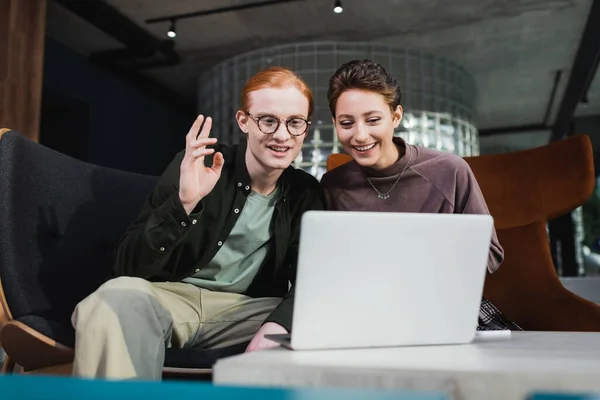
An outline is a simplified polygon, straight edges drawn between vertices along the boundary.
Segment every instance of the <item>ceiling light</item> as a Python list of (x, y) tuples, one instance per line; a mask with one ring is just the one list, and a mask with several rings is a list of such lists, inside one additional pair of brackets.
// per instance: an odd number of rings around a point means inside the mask
[(171, 25), (168, 32), (167, 31), (167, 36), (171, 38), (175, 38), (176, 37), (175, 24), (175, 20), (172, 20), (171, 23)]
[(341, 0), (336, 0), (334, 5), (333, 12), (337, 14), (339, 14), (343, 12), (343, 8), (341, 4)]

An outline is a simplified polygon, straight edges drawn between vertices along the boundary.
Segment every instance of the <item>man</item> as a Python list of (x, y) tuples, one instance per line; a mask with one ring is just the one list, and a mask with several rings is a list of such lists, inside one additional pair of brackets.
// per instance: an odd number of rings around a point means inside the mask
[(271, 68), (260, 72), (248, 80), (241, 97), (241, 107), (236, 116), (239, 127), (248, 136), (245, 144), (210, 149), (218, 140), (210, 137), (211, 119), (199, 116), (187, 134), (185, 151), (178, 154), (164, 173), (137, 220), (131, 225), (118, 247), (115, 271), (118, 277), (106, 283), (77, 306), (72, 318), (76, 333), (74, 375), (83, 377), (160, 379), (166, 346), (212, 348), (229, 346), (250, 341), (247, 351), (274, 346), (264, 335), (290, 332), (293, 307), (293, 286), (298, 248), (300, 220), (304, 211), (323, 208), (323, 194), (319, 183), (313, 176), (289, 166), (299, 154), (310, 124), (313, 102), (311, 91), (295, 73), (283, 68)]

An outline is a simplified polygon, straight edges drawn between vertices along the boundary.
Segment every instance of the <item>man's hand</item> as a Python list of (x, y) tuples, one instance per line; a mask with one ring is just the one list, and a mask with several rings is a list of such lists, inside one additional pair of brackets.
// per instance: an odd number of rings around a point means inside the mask
[(245, 351), (248, 352), (252, 351), (266, 349), (278, 346), (277, 343), (265, 338), (264, 335), (277, 334), (284, 334), (288, 333), (285, 328), (278, 324), (273, 322), (268, 322), (263, 325), (255, 335)]
[(208, 145), (212, 145), (217, 142), (217, 138), (210, 138), (209, 135), (212, 125), (212, 119), (208, 116), (198, 137), (198, 132), (204, 121), (204, 116), (199, 115), (186, 136), (186, 145), (185, 154), (180, 167), (179, 197), (184, 208), (189, 215), (204, 196), (211, 192), (220, 177), (222, 168), (224, 161), (222, 153), (215, 154), (211, 168), (205, 167), (204, 160), (205, 156), (214, 153), (214, 149), (205, 148)]

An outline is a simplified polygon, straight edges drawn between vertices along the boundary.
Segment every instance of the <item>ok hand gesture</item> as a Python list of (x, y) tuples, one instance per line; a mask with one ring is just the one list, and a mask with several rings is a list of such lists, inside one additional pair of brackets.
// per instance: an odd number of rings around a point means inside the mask
[[(212, 119), (209, 117), (205, 119), (203, 115), (199, 115), (193, 124), (186, 136), (186, 145), (185, 154), (180, 167), (179, 197), (184, 208), (189, 215), (197, 205), (201, 199), (211, 192), (220, 177), (224, 161), (223, 155), (219, 152), (214, 155), (212, 166), (210, 168), (205, 166), (204, 162), (205, 156), (213, 154), (215, 150), (210, 148), (206, 148), (207, 145), (213, 145), (217, 142), (217, 138), (210, 138), (209, 135), (212, 125)], [(204, 125), (198, 137), (198, 132), (204, 121)]]

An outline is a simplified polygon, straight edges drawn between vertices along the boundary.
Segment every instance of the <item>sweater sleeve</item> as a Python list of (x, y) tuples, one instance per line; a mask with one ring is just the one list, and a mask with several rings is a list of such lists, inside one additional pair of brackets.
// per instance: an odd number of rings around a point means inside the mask
[[(456, 172), (456, 186), (454, 210), (455, 213), (472, 214), (490, 214), (485, 200), (478, 183), (469, 165), (462, 159)], [(495, 272), (500, 266), (504, 259), (504, 251), (499, 242), (495, 228), (492, 230), (492, 236), (489, 253), (487, 268), (490, 273)]]

